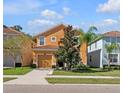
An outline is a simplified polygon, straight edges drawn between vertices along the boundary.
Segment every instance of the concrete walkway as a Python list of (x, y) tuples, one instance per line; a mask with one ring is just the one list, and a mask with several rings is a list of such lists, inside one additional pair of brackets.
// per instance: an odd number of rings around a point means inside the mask
[[(45, 78), (47, 75), (51, 70), (52, 69), (42, 70), (44, 69), (40, 70), (42, 69), (36, 69), (32, 71), (25, 75), (21, 76), (17, 75), (18, 79), (13, 80), (5, 82), (3, 83), (6, 84), (10, 84), (23, 85), (39, 85), (48, 84), (48, 83), (45, 79)], [(10, 75), (6, 75), (7, 78), (8, 76), (11, 77), (13, 76), (16, 77), (13, 75), (10, 76)]]
[(48, 78), (97, 78), (101, 79), (99, 78), (104, 79), (119, 79), (121, 77), (117, 77), (107, 76), (71, 76), (59, 75), (51, 75), (49, 76), (45, 76)]

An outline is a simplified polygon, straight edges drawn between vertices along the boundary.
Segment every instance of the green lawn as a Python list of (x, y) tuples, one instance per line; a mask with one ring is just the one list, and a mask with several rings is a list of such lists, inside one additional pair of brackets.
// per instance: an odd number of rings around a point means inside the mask
[(8, 68), (3, 70), (3, 74), (6, 75), (23, 75), (31, 71), (33, 69), (29, 67), (17, 67), (15, 68)]
[(16, 78), (8, 77), (4, 77), (3, 80), (3, 82), (9, 81), (14, 79), (18, 79)]
[(104, 71), (100, 70), (92, 69), (91, 71), (79, 72), (67, 71), (59, 70), (55, 70), (53, 73), (53, 75), (70, 75), (83, 76), (120, 76), (120, 70)]
[(120, 83), (120, 79), (101, 79), (87, 78), (46, 78), (46, 79), (49, 83), (56, 84), (119, 84)]

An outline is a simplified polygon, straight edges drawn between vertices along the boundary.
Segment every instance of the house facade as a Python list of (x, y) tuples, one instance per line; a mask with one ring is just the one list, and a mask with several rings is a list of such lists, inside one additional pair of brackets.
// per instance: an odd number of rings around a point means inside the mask
[[(58, 25), (50, 29), (35, 36), (35, 39), (36, 45), (33, 49), (33, 64), (37, 64), (35, 65), (40, 68), (40, 67), (45, 68), (51, 67), (50, 68), (55, 65), (56, 65), (56, 59), (54, 55), (54, 53), (58, 50), (60, 42), (61, 39), (64, 38), (64, 29), (66, 26), (62, 24)], [(82, 59), (82, 61), (84, 64), (88, 64), (85, 62), (87, 62), (86, 49), (86, 44), (82, 44), (84, 45), (81, 45), (81, 50), (80, 48), (81, 52), (80, 55)]]
[[(3, 67), (8, 67), (23, 66), (27, 66), (31, 65), (33, 55), (32, 57), (32, 43), (28, 42), (28, 46), (24, 46), (29, 48), (28, 49), (27, 51), (22, 51), (22, 53), (17, 54), (15, 60), (13, 59), (12, 55), (4, 53), (6, 52), (4, 51), (3, 52)], [(8, 39), (19, 37), (25, 34), (22, 34), (24, 33), (15, 30), (9, 27), (3, 26), (3, 42), (6, 42), (7, 38)], [(4, 48), (5, 51), (6, 49), (7, 47), (2, 47)]]
[(88, 45), (88, 62), (87, 64), (92, 67), (101, 67), (101, 69), (104, 65), (108, 65), (108, 56), (109, 56), (111, 60), (110, 59), (110, 64), (113, 65), (120, 65), (120, 50), (119, 48), (114, 50), (113, 50), (111, 54), (108, 54), (105, 47), (106, 44), (115, 43), (119, 45), (120, 43), (120, 32), (118, 31), (110, 31), (112, 32), (107, 32), (103, 34), (103, 37), (99, 38), (92, 42)]

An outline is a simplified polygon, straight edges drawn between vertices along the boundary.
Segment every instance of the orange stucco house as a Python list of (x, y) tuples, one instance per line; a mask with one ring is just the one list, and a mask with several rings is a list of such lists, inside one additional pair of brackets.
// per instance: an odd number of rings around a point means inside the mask
[[(56, 59), (54, 55), (54, 54), (58, 49), (58, 47), (60, 43), (60, 39), (64, 37), (64, 29), (66, 26), (62, 24), (61, 24), (59, 25), (58, 25), (50, 29), (35, 36), (35, 40), (36, 44), (34, 48), (33, 49), (33, 64), (36, 64), (37, 67), (45, 68), (46, 67), (53, 67), (51, 66), (56, 65)], [(81, 49), (79, 50), (81, 50), (80, 55), (82, 59), (82, 62), (85, 64), (87, 64), (87, 57), (86, 48), (86, 44), (82, 44), (84, 45), (81, 45)]]
[[(5, 52), (8, 48), (9, 47), (4, 47), (3, 45), (3, 51), (4, 49), (3, 54), (3, 67), (16, 67), (17, 65), (20, 66), (30, 66), (32, 63), (33, 56), (32, 55), (32, 47), (33, 43), (32, 40), (29, 40), (25, 42), (28, 44), (25, 44), (25, 48), (28, 50), (24, 51), (24, 49), (22, 52), (17, 54), (15, 60), (14, 62), (14, 60), (12, 56), (12, 55), (5, 53)], [(6, 40), (8, 40), (14, 38), (23, 36), (25, 34), (23, 33), (18, 31), (10, 27), (4, 26), (3, 27), (3, 41), (5, 44)], [(18, 65), (19, 64), (21, 65)]]

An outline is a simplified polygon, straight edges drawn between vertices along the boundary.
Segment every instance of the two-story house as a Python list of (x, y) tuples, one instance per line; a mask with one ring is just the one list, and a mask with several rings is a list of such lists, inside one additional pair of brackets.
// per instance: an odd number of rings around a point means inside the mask
[[(60, 43), (60, 38), (61, 40), (64, 36), (64, 29), (66, 26), (62, 24), (58, 25), (50, 29), (35, 36), (36, 44), (36, 45), (33, 49), (33, 63), (36, 64), (37, 67), (43, 67), (41, 68), (49, 67), (53, 67), (51, 66), (56, 65), (56, 59), (54, 55), (54, 54), (58, 49), (58, 47)], [(80, 55), (81, 53), (82, 62), (85, 64), (87, 64), (86, 61), (87, 63), (86, 44), (82, 44), (84, 45), (81, 45), (81, 51)]]
[[(3, 67), (8, 67), (23, 66), (30, 66), (32, 62), (32, 43), (30, 42), (28, 42), (28, 46), (26, 45), (24, 46), (29, 48), (28, 49), (27, 51), (22, 51), (21, 53), (17, 54), (15, 60), (13, 59), (12, 55), (8, 54), (5, 53), (5, 52), (8, 47), (6, 46), (7, 47), (3, 47), (5, 51), (3, 51)], [(23, 35), (24, 35), (24, 33), (17, 31), (16, 30), (11, 28), (4, 25), (3, 28), (3, 42), (6, 42), (7, 38), (9, 41), (9, 39), (19, 37)]]
[(108, 32), (104, 33), (102, 37), (97, 39), (89, 44), (88, 49), (88, 63), (86, 63), (90, 66), (95, 67), (101, 67), (101, 69), (104, 65), (108, 65), (108, 55), (111, 59), (111, 60), (110, 64), (113, 65), (120, 65), (120, 52), (119, 48), (112, 51), (112, 53), (110, 54), (107, 53), (105, 46), (107, 44), (113, 43), (120, 44), (120, 32), (118, 31), (110, 31), (112, 32)]

